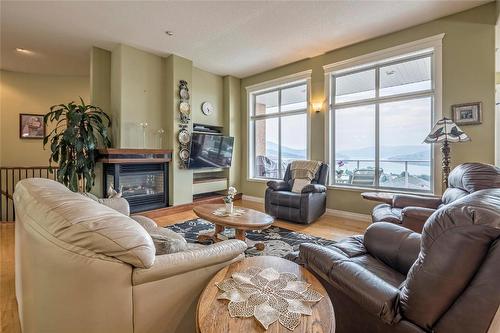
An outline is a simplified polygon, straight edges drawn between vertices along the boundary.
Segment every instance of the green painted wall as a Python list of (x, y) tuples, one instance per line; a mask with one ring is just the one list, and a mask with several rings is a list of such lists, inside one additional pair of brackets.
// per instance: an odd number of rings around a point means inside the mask
[[(451, 117), (451, 105), (466, 102), (483, 101), (483, 124), (474, 126), (468, 126), (463, 129), (472, 137), (472, 143), (456, 144), (452, 146), (453, 165), (468, 161), (494, 163), (494, 158), (495, 62), (495, 36), (496, 8), (494, 2), (460, 13), (384, 36), (332, 51), (316, 57), (300, 61), (246, 78), (241, 81), (242, 139), (242, 170), (241, 185), (244, 195), (263, 197), (265, 189), (265, 182), (247, 181), (248, 172), (247, 167), (248, 153), (247, 134), (248, 122), (247, 95), (245, 87), (255, 84), (306, 70), (312, 69), (312, 102), (324, 101), (324, 74), (322, 66), (359, 56), (442, 33), (446, 34), (443, 40), (443, 88), (442, 109), (445, 116)], [(329, 189), (327, 205), (329, 208), (360, 213), (369, 213), (374, 205), (361, 199), (359, 191), (339, 189)], [(325, 143), (325, 112), (311, 114), (311, 159), (323, 160)]]
[[(179, 145), (177, 139), (177, 135), (179, 131), (179, 127), (178, 106), (180, 101), (178, 84), (180, 80), (185, 80), (188, 84), (188, 88), (192, 87), (193, 68), (192, 61), (175, 55), (170, 55), (166, 60), (166, 64), (164, 74), (166, 79), (165, 83), (166, 111), (166, 121), (167, 149), (173, 149), (173, 158), (169, 169), (170, 175), (169, 179), (170, 187), (169, 198), (171, 205), (178, 205), (192, 202), (192, 192), (193, 170), (179, 168)], [(192, 128), (192, 121), (189, 127)]]
[(110, 104), (112, 123), (112, 146), (116, 148), (121, 146), (121, 108), (122, 84), (121, 75), (122, 70), (121, 57), (122, 49), (121, 44), (111, 51), (110, 86)]
[(224, 130), (224, 134), (230, 136), (234, 137), (234, 147), (233, 152), (232, 165), (230, 169), (226, 171), (229, 182), (229, 186), (235, 186), (239, 192), (241, 188), (241, 170), (242, 166), (241, 159), (242, 155), (241, 150), (242, 145), (241, 128), (241, 109), (240, 107), (241, 103), (240, 99), (241, 81), (240, 79), (230, 76), (226, 76), (223, 80), (224, 94)]
[[(194, 67), (191, 60), (174, 55), (165, 58), (124, 45), (119, 45), (110, 54), (110, 105), (113, 124), (113, 146), (121, 148), (142, 148), (142, 130), (138, 124), (142, 122), (148, 122), (146, 148), (159, 148), (159, 138), (157, 132), (160, 128), (165, 129), (165, 137), (162, 148), (173, 150), (173, 160), (170, 166), (170, 205), (177, 205), (192, 202), (192, 189), (193, 171), (179, 168), (179, 148), (177, 137), (179, 130), (179, 117), (178, 106), (180, 101), (178, 84), (181, 79), (187, 81), (191, 96), (192, 120), (189, 126), (191, 128), (193, 122), (224, 127), (228, 132), (230, 127), (234, 135), (238, 135), (240, 123), (239, 112), (239, 79), (231, 78), (230, 107), (232, 113), (231, 120), (227, 117), (224, 104), (225, 99), (224, 81), (222, 77)], [(239, 183), (240, 159), (235, 159), (234, 166), (227, 173), (234, 184)], [(211, 101), (215, 108), (215, 112), (209, 116), (202, 115), (201, 104), (205, 101)], [(94, 77), (106, 76), (104, 64), (103, 71), (95, 74)], [(96, 48), (94, 59), (99, 59), (100, 50)], [(239, 128), (235, 133), (234, 128)]]
[[(98, 106), (112, 118), (111, 105), (111, 52), (97, 47), (92, 47), (90, 54), (90, 103), (93, 105)], [(102, 178), (103, 172), (102, 163), (97, 163), (95, 168), (96, 180), (91, 192), (98, 196), (103, 196), (102, 185)], [(102, 142), (99, 140), (99, 146), (103, 146)]]
[[(48, 113), (53, 105), (74, 101), (79, 104), (79, 97), (83, 98), (85, 102), (89, 102), (89, 76), (69, 76), (34, 74), (0, 70), (0, 165), (16, 167), (21, 166), (47, 166), (50, 155), (50, 144), (44, 149), (42, 139), (19, 139), (19, 113), (42, 114)], [(46, 135), (54, 128), (55, 123), (49, 123), (46, 129)]]
[[(120, 67), (118, 73), (111, 70), (111, 75), (119, 75), (119, 80), (116, 89), (119, 89), (120, 108), (119, 109), (119, 129), (121, 133), (117, 146), (121, 148), (159, 148), (158, 130), (162, 127), (164, 116), (164, 94), (163, 58), (159, 56), (124, 45), (120, 45), (118, 54)], [(147, 123), (146, 134), (144, 139), (143, 131), (139, 124), (141, 123)], [(117, 82), (112, 80), (112, 84)], [(112, 89), (116, 88), (112, 85)]]
[(101, 107), (105, 113), (111, 113), (110, 107), (111, 103), (111, 52), (97, 47), (92, 47), (90, 55), (90, 98), (91, 104)]
[[(192, 76), (192, 86), (190, 89), (192, 98), (191, 102), (192, 112), (192, 119), (193, 123), (198, 123), (215, 126), (224, 126), (224, 114), (223, 97), (224, 93), (223, 88), (223, 79), (221, 76), (193, 67)], [(202, 103), (206, 101), (211, 102), (213, 105), (215, 110), (211, 115), (207, 116), (202, 113), (201, 108)]]

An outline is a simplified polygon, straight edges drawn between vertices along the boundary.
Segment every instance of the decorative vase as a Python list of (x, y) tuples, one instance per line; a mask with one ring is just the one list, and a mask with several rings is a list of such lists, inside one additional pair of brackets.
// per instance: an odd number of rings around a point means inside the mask
[(234, 208), (233, 202), (229, 202), (231, 203), (225, 203), (225, 209), (227, 214), (233, 214)]

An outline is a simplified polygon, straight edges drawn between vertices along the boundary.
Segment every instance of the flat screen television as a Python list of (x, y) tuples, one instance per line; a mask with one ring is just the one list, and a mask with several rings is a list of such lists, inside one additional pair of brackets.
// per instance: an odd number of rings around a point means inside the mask
[(206, 133), (193, 133), (192, 136), (189, 162), (187, 167), (191, 169), (208, 168), (227, 168), (231, 166), (234, 141), (234, 137), (231, 137)]

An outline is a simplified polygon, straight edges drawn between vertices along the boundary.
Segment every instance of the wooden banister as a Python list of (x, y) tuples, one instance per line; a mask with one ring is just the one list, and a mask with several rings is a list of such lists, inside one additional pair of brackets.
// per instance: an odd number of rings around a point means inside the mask
[(16, 185), (20, 180), (28, 178), (41, 178), (56, 179), (58, 167), (52, 167), (54, 173), (50, 173), (49, 166), (0, 166), (0, 221), (11, 221), (15, 220), (15, 214), (13, 198), (13, 193)]

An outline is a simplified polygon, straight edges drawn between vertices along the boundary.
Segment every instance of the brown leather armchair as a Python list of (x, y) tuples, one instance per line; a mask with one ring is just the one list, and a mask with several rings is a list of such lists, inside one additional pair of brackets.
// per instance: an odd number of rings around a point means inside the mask
[(500, 169), (492, 165), (477, 163), (464, 163), (453, 169), (449, 176), (449, 187), (444, 193), (442, 197), (435, 197), (399, 194), (393, 196), (392, 204), (382, 204), (378, 205), (373, 209), (372, 216), (373, 223), (383, 221), (398, 224), (417, 232), (421, 232), (423, 226), (427, 219), (440, 207), (451, 203), (474, 192), (484, 189), (493, 188), (500, 188)]
[(401, 226), (384, 222), (373, 224), (368, 228), (364, 236), (353, 236), (328, 247), (312, 244), (301, 244), (298, 261), (319, 277), (327, 290), (335, 309), (337, 333), (354, 333), (361, 332), (380, 333), (384, 332), (482, 333), (487, 332), (500, 305), (500, 291), (498, 279), (500, 273), (500, 189), (489, 189), (475, 192), (438, 209), (425, 224), (421, 235)]

